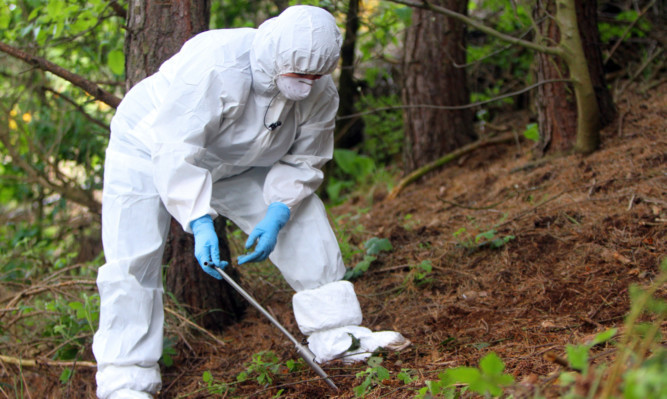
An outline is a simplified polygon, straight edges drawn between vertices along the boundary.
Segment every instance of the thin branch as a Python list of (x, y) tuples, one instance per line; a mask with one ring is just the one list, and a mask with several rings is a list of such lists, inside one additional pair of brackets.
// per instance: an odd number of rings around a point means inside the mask
[[(62, 184), (54, 183), (50, 178), (47, 171), (41, 170), (23, 158), (12, 143), (8, 128), (4, 125), (0, 125), (0, 141), (5, 147), (14, 164), (20, 168), (26, 173), (28, 181), (38, 184), (61, 195), (70, 200), (88, 208), (95, 213), (99, 213), (101, 205), (92, 195), (90, 192), (81, 189), (74, 184), (68, 185), (61, 180)], [(50, 165), (54, 172), (61, 174), (56, 166)]]
[(454, 106), (447, 106), (423, 104), (406, 105), (382, 107), (358, 113), (337, 117), (336, 120), (344, 120), (378, 112), (400, 109), (409, 109), (420, 108), (446, 110), (458, 110), (472, 108), (501, 100), (507, 98), (522, 94), (535, 88), (541, 85), (560, 82), (571, 82), (571, 79), (553, 79), (542, 81), (526, 87), (520, 90), (495, 97), (491, 99), (469, 104)]
[(510, 35), (505, 34), (487, 26), (480, 22), (474, 19), (440, 6), (434, 5), (429, 2), (424, 1), (420, 2), (409, 0), (389, 0), (395, 3), (406, 5), (411, 7), (423, 9), (443, 14), (451, 18), (454, 18), (485, 33), (507, 42), (518, 45), (540, 52), (557, 56), (561, 56), (564, 51), (559, 47), (553, 47), (543, 46), (530, 41), (520, 39)]
[(603, 65), (606, 65), (622, 42), (624, 41), (626, 37), (634, 27), (649, 10), (655, 3), (655, 0), (653, 0), (642, 10), (641, 10), (637, 17), (626, 29), (621, 35), (609, 52), (603, 61)]
[(55, 361), (44, 359), (25, 359), (1, 355), (0, 356), (0, 362), (11, 364), (22, 367), (39, 367), (43, 366), (56, 367), (83, 367), (96, 368), (97, 366), (96, 362), (84, 361)]
[(52, 93), (56, 98), (61, 98), (71, 105), (88, 120), (104, 129), (105, 131), (109, 131), (109, 126), (103, 122), (93, 117), (85, 111), (85, 109), (71, 98), (48, 87), (43, 87), (44, 90)]
[[(503, 52), (509, 49), (514, 45), (508, 44), (480, 58), (468, 63), (462, 64), (458, 64), (454, 61), (452, 61), (452, 65), (457, 68), (466, 68), (478, 64), (482, 61), (486, 59), (494, 57), (494, 56)], [(528, 29), (517, 38), (522, 39), (534, 30), (532, 27)]]
[(412, 172), (402, 179), (392, 190), (387, 197), (387, 200), (395, 199), (406, 186), (414, 182), (428, 173), (462, 156), (475, 150), (486, 146), (491, 145), (509, 142), (514, 140), (514, 134), (507, 134), (502, 136), (486, 139), (479, 140), (459, 148), (432, 162)]
[(185, 323), (207, 335), (218, 344), (223, 346), (227, 345), (222, 341), (217, 338), (217, 337), (207, 330), (186, 318), (175, 311), (167, 307), (164, 308), (166, 312), (173, 315)]
[(84, 90), (95, 98), (105, 103), (116, 109), (120, 103), (121, 99), (101, 88), (92, 82), (79, 75), (73, 73), (43, 58), (29, 54), (19, 49), (0, 41), (0, 51), (4, 52), (38, 68), (52, 73), (68, 81), (78, 87)]
[(124, 19), (127, 19), (127, 12), (124, 7), (120, 4), (119, 4), (117, 0), (110, 0), (110, 7), (112, 8), (116, 15)]
[(52, 290), (58, 288), (75, 285), (94, 285), (96, 284), (94, 280), (71, 280), (58, 283), (52, 285), (32, 286), (22, 291), (17, 294), (11, 299), (7, 305), (7, 308), (14, 308), (15, 306), (21, 298), (38, 294), (42, 292)]
[(661, 55), (664, 50), (663, 48), (660, 48), (652, 54), (651, 53), (647, 59), (630, 78), (619, 90), (616, 94), (616, 96), (620, 96), (627, 88), (659, 55)]

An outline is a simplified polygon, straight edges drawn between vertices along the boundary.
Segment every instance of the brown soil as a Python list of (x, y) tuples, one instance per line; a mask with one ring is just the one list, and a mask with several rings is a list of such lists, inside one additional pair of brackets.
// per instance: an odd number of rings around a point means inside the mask
[[(568, 155), (539, 160), (531, 156), (531, 143), (525, 141), (482, 149), (410, 186), (394, 201), (381, 201), (381, 193), (368, 212), (360, 213), (365, 200), (333, 209), (332, 213), (357, 246), (372, 237), (389, 238), (395, 250), (381, 255), (355, 284), (365, 315), (364, 326), (401, 331), (414, 345), (401, 353), (384, 353), (382, 365), (392, 372), (392, 378), (370, 392), (368, 398), (412, 398), (425, 381), (437, 379), (437, 374), (450, 367), (476, 364), (490, 350), (498, 354), (518, 383), (511, 392), (520, 397), (536, 390), (549, 397), (560, 396), (554, 377), (563, 369), (546, 353), (563, 357), (566, 344), (580, 344), (595, 334), (611, 327), (621, 327), (629, 307), (628, 285), (648, 285), (656, 275), (667, 246), (667, 85), (663, 84), (646, 95), (627, 93), (619, 103), (619, 120), (603, 132), (603, 148), (590, 156)], [(158, 398), (248, 397), (269, 399), (282, 390), (282, 398), (355, 398), (353, 388), (362, 382), (354, 376), (369, 366), (332, 364), (323, 367), (341, 389), (335, 395), (309, 368), (298, 372), (278, 372), (272, 384), (262, 385), (252, 378), (239, 384), (235, 380), (256, 353), (272, 350), (282, 362), (298, 358), (288, 341), (254, 309), (245, 319), (220, 336), (226, 345), (220, 345), (200, 334), (178, 340), (173, 367), (163, 368), (164, 387)], [(257, 278), (247, 275), (243, 283), (295, 336), (300, 337), (290, 309), (291, 291), (275, 277)], [(41, 370), (45, 389), (57, 397), (93, 397), (94, 377), (92, 370), (81, 367), (66, 388), (57, 381), (61, 369)], [(469, 239), (495, 227), (495, 237), (515, 237), (499, 248), (476, 247)], [(236, 391), (224, 395), (210, 393), (201, 377), (209, 370), (215, 383), (232, 383)], [(595, 349), (596, 361), (612, 361), (613, 345)], [(394, 377), (403, 368), (411, 371), (416, 380), (405, 386)], [(418, 281), (415, 266), (429, 260), (433, 271)], [(495, 123), (526, 125), (520, 114)], [(658, 295), (667, 298), (667, 289), (663, 286)], [(34, 374), (28, 370), (24, 375), (29, 381)], [(360, 254), (351, 263), (359, 262)]]

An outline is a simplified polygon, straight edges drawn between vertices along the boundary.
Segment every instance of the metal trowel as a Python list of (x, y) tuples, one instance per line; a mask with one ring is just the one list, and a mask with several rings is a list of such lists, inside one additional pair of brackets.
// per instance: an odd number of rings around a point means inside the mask
[(224, 280), (273, 323), (296, 347), (297, 352), (312, 369), (334, 390), (338, 390), (338, 388), (325, 372), (315, 361), (315, 356), (307, 347), (303, 345), (291, 334), (266, 310), (248, 293), (220, 268), (214, 266), (215, 270), (222, 276)]

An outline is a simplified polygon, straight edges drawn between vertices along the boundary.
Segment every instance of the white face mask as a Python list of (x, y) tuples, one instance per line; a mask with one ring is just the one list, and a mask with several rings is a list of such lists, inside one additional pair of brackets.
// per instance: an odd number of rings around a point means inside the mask
[(298, 101), (307, 98), (312, 88), (314, 81), (309, 79), (280, 75), (276, 79), (276, 84), (281, 93), (289, 100)]

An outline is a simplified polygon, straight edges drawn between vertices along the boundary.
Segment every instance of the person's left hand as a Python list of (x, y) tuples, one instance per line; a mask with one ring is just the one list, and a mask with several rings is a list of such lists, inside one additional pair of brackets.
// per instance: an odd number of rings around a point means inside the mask
[(254, 244), (256, 249), (252, 253), (238, 257), (238, 265), (250, 262), (256, 262), (265, 260), (275, 248), (279, 231), (288, 222), (290, 215), (290, 211), (286, 204), (275, 202), (268, 206), (267, 212), (263, 220), (258, 223), (249, 236), (245, 246), (249, 250)]

